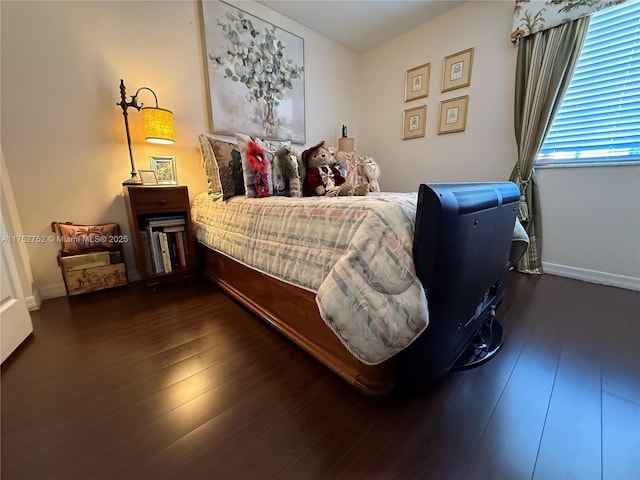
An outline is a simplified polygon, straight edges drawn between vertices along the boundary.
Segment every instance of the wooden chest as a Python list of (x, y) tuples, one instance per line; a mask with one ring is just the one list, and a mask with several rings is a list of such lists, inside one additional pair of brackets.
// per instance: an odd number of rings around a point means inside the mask
[[(67, 293), (70, 296), (128, 284), (125, 263), (120, 260), (118, 251), (115, 256), (113, 252), (103, 251), (99, 252), (68, 256), (61, 256), (59, 260)], [(115, 261), (119, 263), (111, 263)]]

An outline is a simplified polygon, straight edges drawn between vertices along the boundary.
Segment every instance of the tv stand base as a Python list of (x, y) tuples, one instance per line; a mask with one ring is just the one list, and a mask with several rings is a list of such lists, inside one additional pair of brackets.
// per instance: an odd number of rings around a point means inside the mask
[(493, 315), (490, 315), (480, 329), (468, 347), (455, 362), (451, 370), (463, 370), (473, 368), (484, 363), (496, 355), (502, 346), (503, 342), (503, 328)]

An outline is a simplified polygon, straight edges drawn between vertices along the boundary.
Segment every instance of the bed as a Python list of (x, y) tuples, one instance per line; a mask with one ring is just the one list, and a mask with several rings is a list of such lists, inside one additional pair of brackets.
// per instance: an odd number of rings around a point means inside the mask
[(205, 192), (192, 199), (192, 216), (200, 265), (204, 274), (231, 296), (359, 390), (369, 394), (385, 394), (399, 385), (434, 381), (449, 370), (499, 304), (513, 256), (515, 217), (520, 194), (516, 186), (509, 182), (469, 184), (421, 184), (415, 193), (373, 193), (363, 197), (247, 198), (241, 194), (222, 201)]

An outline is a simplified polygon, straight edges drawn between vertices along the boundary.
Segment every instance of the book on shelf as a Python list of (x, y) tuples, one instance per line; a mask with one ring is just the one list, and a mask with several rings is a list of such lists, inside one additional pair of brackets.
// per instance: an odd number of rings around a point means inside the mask
[(160, 231), (152, 231), (152, 247), (153, 253), (154, 273), (164, 273), (164, 264), (162, 256), (162, 248), (160, 238)]
[(174, 267), (186, 267), (187, 265), (186, 233), (184, 230), (172, 232), (167, 232), (165, 231), (169, 244), (172, 263)]
[(172, 266), (168, 243), (167, 239), (167, 235), (163, 232), (158, 232), (159, 235), (161, 251), (163, 268), (164, 268), (164, 272), (168, 273), (172, 271)]
[(147, 230), (141, 230), (140, 233), (142, 240), (141, 244), (142, 246), (145, 263), (145, 271), (149, 273), (154, 273), (154, 268), (153, 264), (152, 257), (151, 247)]
[(180, 234), (176, 235), (178, 255), (179, 256), (180, 266), (184, 267), (187, 266), (187, 256), (186, 241), (186, 237), (184, 231)]
[(172, 226), (164, 227), (163, 230), (165, 232), (178, 232), (182, 231), (182, 233), (185, 229), (184, 223), (183, 225), (179, 226)]
[(169, 255), (172, 269), (180, 267), (177, 251), (177, 245), (176, 234), (173, 232), (164, 232), (167, 240)]
[(187, 237), (184, 227), (155, 227), (149, 226), (139, 233), (143, 238), (145, 260), (146, 264), (146, 271), (152, 273), (169, 273), (175, 269), (188, 266), (188, 254)]
[(144, 240), (144, 250), (147, 272), (154, 273), (169, 273), (177, 268), (186, 267), (188, 263), (188, 253), (186, 231), (186, 222), (185, 215), (170, 215), (160, 216), (155, 215), (145, 218), (146, 227), (140, 233)]
[(184, 226), (186, 222), (184, 213), (179, 215), (150, 216), (145, 218), (146, 224), (152, 227), (163, 227), (180, 226)]

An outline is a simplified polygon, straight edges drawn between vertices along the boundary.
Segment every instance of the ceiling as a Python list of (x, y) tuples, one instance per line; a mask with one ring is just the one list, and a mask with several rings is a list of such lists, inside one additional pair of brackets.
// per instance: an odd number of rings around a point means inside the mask
[(407, 1), (385, 0), (340, 0), (300, 1), (266, 0), (259, 2), (309, 28), (333, 39), (344, 46), (358, 52), (363, 52), (380, 44), (437, 16), (464, 3), (464, 1), (446, 0), (415, 0)]

